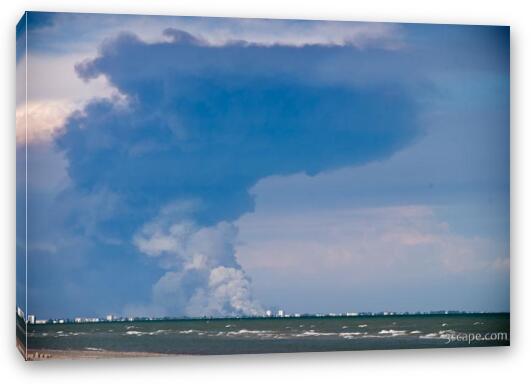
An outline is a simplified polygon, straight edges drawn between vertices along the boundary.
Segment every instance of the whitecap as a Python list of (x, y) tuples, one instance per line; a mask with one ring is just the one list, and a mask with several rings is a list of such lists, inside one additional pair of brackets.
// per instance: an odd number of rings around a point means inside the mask
[(302, 333), (294, 335), (297, 337), (317, 336), (330, 336), (337, 335), (336, 333), (324, 332), (316, 332), (312, 330), (308, 331), (306, 331)]
[(199, 332), (193, 329), (190, 329), (188, 330), (179, 331), (180, 334), (190, 334), (195, 332)]
[(407, 331), (403, 330), (392, 330), (394, 329), (386, 330), (385, 329), (380, 331), (379, 330), (378, 334), (383, 335), (387, 335), (396, 336), (405, 335)]
[(438, 333), (441, 335), (453, 334), (456, 332), (453, 330), (449, 329), (447, 330), (440, 330)]
[(362, 333), (360, 332), (341, 332), (343, 333), (339, 333), (339, 337), (340, 336), (346, 339), (352, 339), (358, 336), (362, 335)]
[(386, 334), (393, 335), (402, 335), (407, 332), (405, 331), (399, 331), (392, 329), (383, 329), (379, 332), (377, 332), (381, 335), (388, 335)]
[(272, 331), (262, 330), (253, 330), (241, 329), (237, 331), (235, 331), (227, 332), (227, 335), (234, 335), (253, 334), (264, 334)]
[(428, 339), (435, 338), (439, 337), (439, 334), (435, 333), (430, 333), (428, 334), (419, 336), (419, 338), (424, 339)]

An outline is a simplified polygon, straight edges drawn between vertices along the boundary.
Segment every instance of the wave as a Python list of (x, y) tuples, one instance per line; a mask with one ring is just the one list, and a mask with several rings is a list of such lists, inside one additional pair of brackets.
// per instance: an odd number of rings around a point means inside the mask
[(236, 335), (253, 334), (257, 334), (257, 335), (270, 333), (273, 331), (265, 330), (253, 330), (241, 329), (237, 331), (232, 331), (225, 333), (228, 335)]
[(439, 337), (439, 334), (437, 333), (430, 333), (428, 334), (419, 336), (419, 338), (424, 339), (430, 339)]
[(447, 339), (456, 333), (455, 331), (450, 329), (451, 330), (441, 330), (436, 333), (431, 333), (424, 335), (420, 335), (419, 338), (424, 339), (432, 339), (436, 338)]
[(331, 336), (338, 335), (337, 333), (331, 332), (316, 332), (313, 330), (309, 330), (311, 331), (306, 331), (302, 333), (293, 335), (296, 337), (319, 336)]
[(404, 335), (408, 332), (405, 330), (392, 330), (394, 329), (385, 330), (385, 329), (380, 331), (379, 330), (378, 334), (382, 335), (399, 336)]
[[(149, 332), (145, 331), (138, 331), (130, 330), (126, 332), (125, 331), (125, 335), (143, 336), (144, 335), (156, 335), (171, 332), (170, 330), (160, 329), (162, 330), (157, 330)], [(184, 331), (183, 331), (179, 333), (186, 332)]]
[[(75, 336), (84, 335), (87, 333), (83, 332), (69, 332), (65, 333), (62, 331), (57, 331), (55, 335), (52, 337), (66, 337)], [(43, 334), (42, 336), (44, 336)]]
[(135, 331), (130, 330), (130, 331), (125, 332), (125, 334), (130, 335), (136, 335), (141, 336), (139, 335), (147, 334), (145, 332)]
[(363, 332), (343, 332), (338, 334), (341, 338), (342, 337), (346, 339), (353, 339), (358, 337), (362, 335), (367, 335), (367, 332), (361, 333)]

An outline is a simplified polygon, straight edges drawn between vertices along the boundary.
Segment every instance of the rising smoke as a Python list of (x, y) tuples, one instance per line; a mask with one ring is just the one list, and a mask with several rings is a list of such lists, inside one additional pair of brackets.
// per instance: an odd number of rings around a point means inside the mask
[(134, 237), (134, 243), (141, 252), (157, 260), (164, 269), (168, 270), (153, 287), (153, 304), (169, 313), (180, 307), (184, 314), (191, 316), (226, 316), (257, 315), (263, 312), (259, 305), (252, 299), (250, 282), (236, 260), (234, 247), (237, 235), (237, 229), (234, 224), (223, 221), (209, 227), (198, 227), (196, 223), (184, 218), (190, 215), (193, 204), (182, 203), (165, 206), (156, 218), (146, 224)]

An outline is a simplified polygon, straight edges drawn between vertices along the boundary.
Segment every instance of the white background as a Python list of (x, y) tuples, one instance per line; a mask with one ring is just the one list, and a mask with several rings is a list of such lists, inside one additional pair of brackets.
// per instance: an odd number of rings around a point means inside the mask
[[(530, 243), (526, 240), (531, 236), (530, 207), (531, 186), (529, 179), (531, 161), (529, 109), (530, 105), (531, 37), (530, 10), (525, 1), (455, 1), (391, 0), (343, 1), (337, 0), (307, 1), (270, 0), (257, 2), (232, 0), (188, 0), (182, 1), (144, 0), (69, 1), (63, 0), (32, 1), (6, 0), (1, 3), (1, 36), (0, 83), (2, 87), (0, 104), (2, 124), (0, 131), (0, 186), (0, 221), (1, 267), (0, 375), (3, 382), (60, 383), (92, 383), (96, 382), (151, 383), (197, 381), (272, 383), (297, 382), (334, 382), (374, 381), (413, 382), (428, 381), (432, 383), (453, 381), (496, 382), (512, 380), (522, 382), (531, 376), (527, 368), (531, 363), (531, 343), (530, 278)], [(123, 359), (88, 361), (57, 361), (25, 363), (15, 347), (15, 186), (15, 26), (25, 10), (130, 13), (181, 15), (327, 19), (376, 21), (487, 24), (511, 25), (511, 141), (512, 145), (511, 168), (512, 174), (511, 211), (511, 296), (511, 348), (324, 353), (207, 357), (183, 357), (144, 359)]]

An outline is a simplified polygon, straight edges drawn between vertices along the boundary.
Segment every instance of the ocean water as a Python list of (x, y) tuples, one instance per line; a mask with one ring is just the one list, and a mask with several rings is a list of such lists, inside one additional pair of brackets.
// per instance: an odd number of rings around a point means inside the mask
[(461, 314), (457, 315), (428, 315), (304, 318), (236, 319), (106, 322), (94, 323), (29, 325), (28, 330), (28, 347), (32, 349), (143, 352), (174, 354), (230, 354), (327, 351), (418, 348), (503, 346), (509, 344), (510, 323), (508, 314)]

